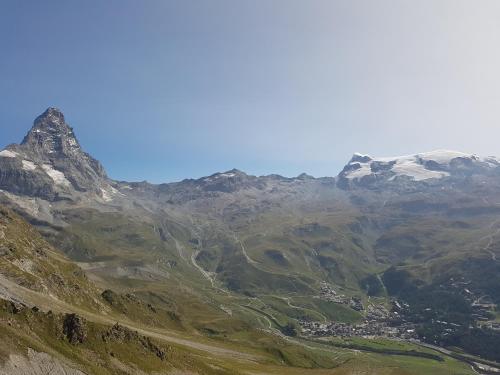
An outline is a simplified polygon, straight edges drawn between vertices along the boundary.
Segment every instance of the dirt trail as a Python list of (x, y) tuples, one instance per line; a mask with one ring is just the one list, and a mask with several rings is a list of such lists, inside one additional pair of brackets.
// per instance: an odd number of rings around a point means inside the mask
[(45, 311), (51, 310), (55, 312), (63, 313), (74, 312), (93, 322), (109, 325), (113, 325), (117, 323), (142, 334), (151, 337), (167, 342), (187, 347), (214, 355), (249, 362), (254, 362), (259, 358), (253, 355), (211, 344), (199, 342), (183, 337), (176, 333), (162, 329), (157, 329), (140, 327), (130, 321), (109, 316), (102, 313), (91, 312), (68, 304), (51, 295), (46, 295), (24, 288), (0, 275), (0, 285), (4, 290), (8, 291), (9, 296), (13, 297), (17, 300), (27, 302), (28, 305), (34, 305)]
[(234, 234), (234, 237), (235, 241), (239, 243), (243, 254), (248, 263), (253, 265), (257, 265), (258, 263), (249, 257), (246, 251), (246, 249), (242, 241), (238, 238), (236, 234)]
[[(481, 238), (478, 240), (478, 244), (487, 239), (488, 241), (486, 245), (480, 249), (490, 254), (492, 260), (496, 262), (497, 260), (497, 255), (489, 248), (493, 245), (495, 237), (500, 234), (500, 225), (494, 232)], [(492, 229), (500, 222), (500, 219), (496, 219), (490, 224), (489, 228)]]
[(213, 275), (207, 271), (206, 271), (197, 263), (196, 259), (199, 254), (201, 250), (197, 250), (191, 254), (191, 262), (194, 267), (208, 280), (210, 281), (212, 287), (215, 287), (215, 283)]

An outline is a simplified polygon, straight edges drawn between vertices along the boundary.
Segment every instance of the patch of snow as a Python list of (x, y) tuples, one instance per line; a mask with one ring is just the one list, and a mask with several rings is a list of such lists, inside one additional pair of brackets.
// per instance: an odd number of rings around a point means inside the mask
[(43, 164), (42, 167), (45, 172), (51, 177), (55, 184), (63, 186), (70, 186), (71, 184), (64, 174), (64, 173), (54, 169), (51, 165), (47, 164)]
[(19, 155), (15, 152), (7, 150), (4, 150), (0, 152), (0, 157), (14, 158), (18, 156)]
[(232, 177), (236, 176), (236, 174), (231, 172), (229, 173), (221, 173), (216, 177)]
[(112, 186), (110, 185), (105, 188), (101, 188), (102, 197), (104, 201), (108, 202), (113, 200), (115, 196), (125, 196), (125, 195)]
[(36, 165), (32, 162), (27, 160), (22, 160), (23, 169), (26, 171), (32, 171), (36, 169)]
[(108, 202), (113, 200), (112, 194), (105, 189), (101, 188), (102, 197), (104, 201)]
[(439, 164), (449, 164), (453, 159), (458, 158), (466, 158), (470, 159), (479, 160), (477, 156), (456, 151), (446, 150), (437, 150), (418, 154), (416, 155), (423, 160), (427, 161), (431, 160)]
[(347, 174), (347, 178), (351, 179), (360, 178), (372, 174), (370, 163), (358, 163), (356, 164), (360, 164), (361, 168), (352, 171)]
[(396, 176), (403, 175), (411, 177), (416, 181), (418, 181), (435, 178), (441, 178), (446, 176), (450, 176), (448, 172), (440, 171), (435, 171), (426, 169), (423, 165), (417, 163), (416, 160), (406, 159), (402, 159), (397, 161), (395, 165), (391, 169), (396, 175), (390, 178), (390, 180), (394, 179)]
[(448, 164), (454, 159), (459, 157), (464, 158), (469, 158), (479, 160), (478, 156), (461, 152), (449, 150), (437, 150), (433, 151), (427, 152), (411, 155), (407, 155), (388, 157), (379, 157), (372, 159), (376, 161), (387, 162), (398, 161), (420, 159), (426, 161), (433, 161), (439, 164)]
[[(445, 171), (438, 171), (427, 169), (424, 164), (430, 160), (444, 167), (449, 165), (452, 160), (458, 158), (465, 158), (473, 160), (486, 162), (493, 166), (496, 164), (497, 160), (491, 157), (482, 159), (475, 155), (461, 152), (446, 150), (438, 150), (434, 151), (412, 155), (407, 155), (392, 157), (385, 157), (371, 158), (371, 160), (366, 162), (352, 161), (349, 165), (354, 166), (357, 164), (361, 167), (350, 171), (346, 172), (345, 176), (349, 179), (358, 179), (368, 175), (382, 173), (380, 172), (372, 172), (371, 167), (373, 162), (384, 163), (391, 163), (393, 164), (390, 170), (395, 174), (389, 179), (394, 180), (397, 176), (406, 176), (410, 177), (416, 181), (420, 181), (424, 180), (449, 176), (449, 173)], [(356, 152), (353, 156), (362, 157), (368, 156)]]
[(110, 191), (111, 189), (112, 194), (116, 195), (125, 196), (125, 194), (121, 193), (121, 192), (112, 186), (110, 186)]
[(223, 178), (228, 178), (235, 177), (236, 175), (236, 173), (230, 172), (226, 172), (222, 173), (217, 173), (211, 176), (202, 178), (203, 181), (207, 182), (211, 182), (218, 179)]
[(489, 156), (483, 159), (483, 161), (487, 163), (491, 167), (498, 167), (500, 164), (500, 160), (497, 158), (493, 156)]
[(360, 153), (359, 152), (355, 152), (353, 155), (353, 156), (365, 158), (363, 157), (370, 157), (369, 155)]

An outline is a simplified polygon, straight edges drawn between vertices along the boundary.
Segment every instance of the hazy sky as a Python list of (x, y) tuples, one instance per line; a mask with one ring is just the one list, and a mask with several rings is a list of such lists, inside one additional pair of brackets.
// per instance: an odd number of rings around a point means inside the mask
[(455, 149), (485, 155), (500, 155), (500, 0), (391, 0), (324, 0), (267, 0), (91, 1), (87, 0), (35, 1), (0, 0), (0, 147), (21, 140), (37, 115), (50, 105), (62, 109), (85, 149), (102, 161), (111, 177), (116, 179), (166, 181), (206, 175), (235, 167), (253, 174), (279, 173), (290, 177), (304, 171), (316, 176), (336, 175), (354, 151), (380, 156), (415, 153), (439, 148)]

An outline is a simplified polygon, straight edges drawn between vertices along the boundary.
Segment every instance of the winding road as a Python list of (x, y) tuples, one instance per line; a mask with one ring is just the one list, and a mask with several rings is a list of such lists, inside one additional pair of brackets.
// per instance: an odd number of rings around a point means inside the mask
[[(494, 232), (479, 239), (477, 243), (480, 243), (485, 240), (488, 239), (488, 243), (481, 250), (485, 251), (486, 252), (490, 255), (492, 260), (496, 262), (497, 260), (497, 255), (489, 248), (493, 245), (495, 237), (500, 234), (500, 225)], [(489, 227), (491, 229), (493, 229), (500, 221), (500, 219), (497, 219), (491, 223)]]

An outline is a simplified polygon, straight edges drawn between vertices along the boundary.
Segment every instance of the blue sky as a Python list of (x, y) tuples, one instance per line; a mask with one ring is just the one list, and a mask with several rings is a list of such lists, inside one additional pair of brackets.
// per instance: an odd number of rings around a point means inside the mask
[(383, 156), (412, 153), (439, 148), (455, 149), (486, 155), (500, 155), (500, 2), (495, 0), (365, 0), (283, 0), (75, 1), (1, 1), (0, 7), (0, 147), (21, 140), (37, 115), (50, 105), (62, 109), (85, 149), (101, 161), (112, 178), (161, 182), (206, 175), (235, 167), (256, 175), (274, 173), (293, 176), (305, 171), (315, 176), (336, 175), (354, 151)]

